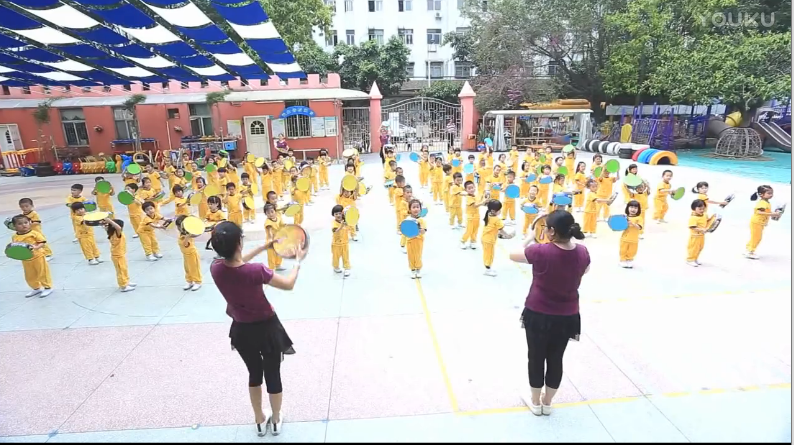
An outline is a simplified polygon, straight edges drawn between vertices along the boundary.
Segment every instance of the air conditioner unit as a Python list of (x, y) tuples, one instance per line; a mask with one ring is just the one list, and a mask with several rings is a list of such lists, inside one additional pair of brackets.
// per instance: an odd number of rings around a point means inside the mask
[(442, 17), (440, 12), (436, 12), (435, 15), (436, 20), (440, 20)]
[(428, 52), (430, 53), (434, 53), (438, 51), (438, 45), (436, 44), (428, 44)]

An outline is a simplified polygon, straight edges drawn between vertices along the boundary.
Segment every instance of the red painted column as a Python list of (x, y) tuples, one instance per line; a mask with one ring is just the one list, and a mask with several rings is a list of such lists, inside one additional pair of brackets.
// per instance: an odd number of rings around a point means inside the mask
[(376, 82), (374, 82), (370, 92), (370, 105), (369, 109), (370, 117), (370, 144), (372, 153), (376, 153), (380, 151), (380, 138), (379, 140), (381, 124), (381, 104), (382, 96), (377, 86)]
[(461, 91), (458, 96), (460, 100), (462, 110), (461, 115), (461, 148), (464, 150), (474, 150), (476, 147), (476, 139), (468, 139), (470, 134), (476, 134), (477, 130), (477, 112), (475, 108), (474, 101), (476, 94), (471, 87), (467, 80), (463, 86)]

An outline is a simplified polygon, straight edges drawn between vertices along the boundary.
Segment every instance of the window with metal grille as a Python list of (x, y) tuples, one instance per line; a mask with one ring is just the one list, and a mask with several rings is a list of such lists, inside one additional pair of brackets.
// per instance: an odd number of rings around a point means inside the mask
[(444, 62), (430, 62), (429, 66), (430, 70), (430, 78), (439, 79), (444, 77)]
[(149, 91), (150, 89), (150, 84), (146, 82), (143, 82), (142, 85), (142, 90), (145, 91)]
[(555, 61), (549, 61), (548, 65), (547, 66), (547, 72), (549, 76), (557, 76), (559, 67), (557, 62)]
[(114, 108), (113, 111), (117, 139), (134, 139), (134, 122), (132, 113), (123, 108)]
[(130, 84), (124, 84), (123, 87), (124, 90), (127, 91), (131, 91), (131, 87)]
[(66, 142), (68, 146), (88, 146), (88, 135), (83, 110), (79, 108), (73, 109), (61, 109), (60, 114)]
[(23, 86), (22, 89), (23, 94), (31, 94), (31, 91), (29, 86)]
[(430, 44), (434, 44), (439, 45), (441, 44), (442, 34), (441, 29), (428, 29), (427, 32), (427, 43)]
[(180, 82), (180, 89), (188, 89), (189, 87), (189, 86), (188, 82)]
[(383, 1), (381, 0), (369, 0), (368, 3), (368, 8), (369, 12), (371, 12), (382, 11), (383, 7)]
[(189, 104), (189, 118), (191, 126), (192, 136), (212, 136), (214, 133), (212, 122), (212, 115), (210, 107), (206, 104)]
[(48, 95), (51, 94), (51, 88), (48, 86), (43, 86), (43, 92)]
[(263, 122), (259, 120), (255, 120), (253, 121), (252, 121), (249, 127), (250, 127), (250, 134), (253, 135), (265, 135), (266, 133), (265, 126)]
[(440, 11), (441, 9), (441, 0), (427, 0), (427, 10), (430, 11)]
[(398, 29), (398, 34), (403, 43), (407, 45), (412, 45), (413, 43), (413, 30), (411, 29)]
[(336, 46), (338, 43), (337, 31), (335, 30), (330, 30), (326, 36), (326, 46)]
[[(290, 116), (285, 119), (286, 137), (290, 137), (294, 138), (299, 137), (311, 137), (311, 121), (309, 116), (299, 115), (293, 115), (295, 116)], [(292, 101), (285, 101), (285, 108), (296, 106), (300, 106), (309, 107), (309, 100), (294, 100)]]
[(414, 77), (415, 69), (415, 63), (413, 62), (409, 62), (407, 65), (406, 69), (406, 73), (407, 77), (411, 78)]
[(384, 33), (383, 29), (369, 29), (368, 35), (368, 39), (370, 40), (374, 40), (379, 44), (383, 44), (384, 42)]
[(412, 0), (398, 0), (398, 11), (401, 12), (412, 11)]
[(336, 0), (324, 0), (325, 5), (330, 7), (334, 13), (335, 11), (336, 13)]
[(107, 92), (106, 93), (111, 91), (111, 87), (108, 85), (104, 85), (102, 89), (103, 89), (103, 92)]
[(355, 45), (355, 30), (346, 30), (346, 43), (349, 45)]
[(458, 79), (466, 79), (470, 78), (472, 74), (472, 70), (473, 66), (470, 62), (455, 61), (455, 77)]
[(349, 12), (353, 11), (353, 0), (345, 0), (344, 5), (345, 5), (344, 8), (345, 12)]

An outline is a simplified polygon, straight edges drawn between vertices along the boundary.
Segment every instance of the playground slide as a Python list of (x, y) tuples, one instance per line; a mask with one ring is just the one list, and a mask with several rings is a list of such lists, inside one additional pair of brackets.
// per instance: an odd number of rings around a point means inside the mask
[(717, 118), (713, 118), (708, 121), (706, 128), (706, 137), (710, 138), (714, 138), (718, 139), (723, 131), (727, 129), (732, 127), (724, 122), (723, 120)]
[(773, 122), (769, 123), (761, 122), (752, 123), (752, 128), (756, 130), (761, 136), (767, 138), (767, 145), (778, 148), (788, 153), (791, 153), (791, 146), (792, 142), (791, 135), (785, 132), (780, 126)]

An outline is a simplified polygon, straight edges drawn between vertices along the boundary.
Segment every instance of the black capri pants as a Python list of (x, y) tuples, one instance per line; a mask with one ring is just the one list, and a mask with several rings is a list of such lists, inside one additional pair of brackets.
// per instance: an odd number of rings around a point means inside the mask
[(282, 385), (280, 367), (285, 354), (295, 354), (292, 342), (275, 314), (267, 319), (259, 322), (247, 323), (233, 322), (230, 331), (231, 344), (237, 351), (247, 367), (249, 375), (249, 387), (258, 387), (265, 383), (268, 394), (278, 394), (282, 392)]
[(558, 389), (561, 383), (563, 374), (563, 358), (570, 338), (578, 338), (580, 331), (581, 323), (579, 314), (568, 316), (558, 316), (542, 314), (525, 309), (522, 315), (522, 322), (524, 326), (527, 344), (528, 372), (530, 388), (540, 389), (544, 386), (554, 389)]
[(237, 349), (249, 372), (249, 387), (257, 387), (261, 386), (264, 380), (268, 394), (278, 394), (283, 392), (280, 371), (280, 366), (284, 356), (279, 352), (272, 352), (264, 353), (256, 349), (244, 350)]

